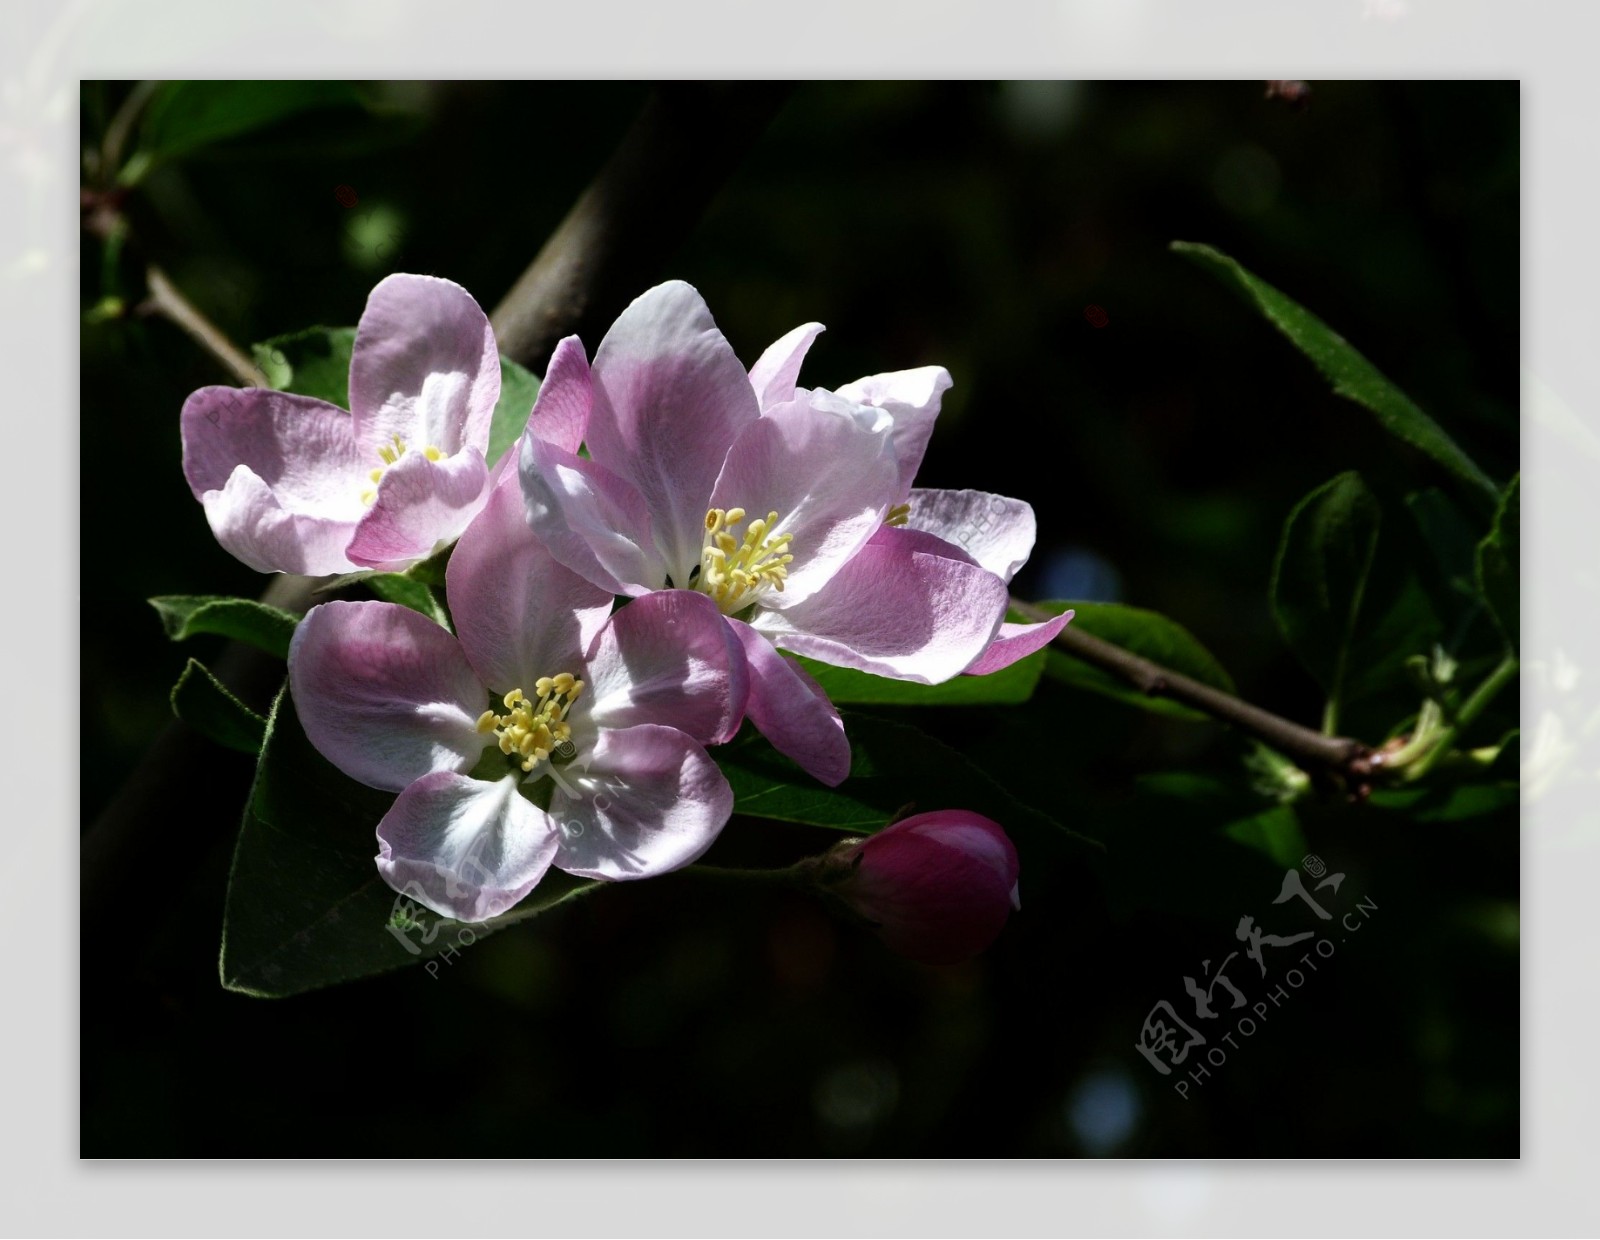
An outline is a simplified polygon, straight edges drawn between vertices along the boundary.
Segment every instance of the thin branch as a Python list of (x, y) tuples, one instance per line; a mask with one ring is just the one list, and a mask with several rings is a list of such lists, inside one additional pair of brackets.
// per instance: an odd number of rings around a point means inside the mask
[(247, 386), (266, 387), (270, 386), (264, 373), (206, 317), (186, 299), (160, 268), (153, 264), (147, 268), (147, 283), (150, 295), (143, 307), (170, 320), (187, 334), (236, 378)]
[(780, 83), (664, 83), (654, 90), (622, 142), (490, 317), (501, 353), (538, 370), (561, 337), (577, 331), (586, 341), (614, 317), (685, 240), (719, 190), (743, 160), (789, 94), (790, 86)]
[[(1056, 636), (1054, 644), (1080, 659), (1124, 679), (1149, 696), (1162, 697), (1188, 705), (1235, 726), (1305, 765), (1361, 780), (1371, 773), (1371, 747), (1355, 739), (1328, 735), (1299, 724), (1135, 654), (1069, 624)], [(1037, 621), (1050, 619), (1052, 614), (1013, 597), (1010, 605), (1018, 612)]]

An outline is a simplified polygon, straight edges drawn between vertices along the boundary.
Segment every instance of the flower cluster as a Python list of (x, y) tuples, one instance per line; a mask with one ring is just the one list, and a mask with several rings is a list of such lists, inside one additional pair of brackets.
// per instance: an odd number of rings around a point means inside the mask
[[(913, 483), (951, 376), (939, 366), (871, 376), (832, 390), (799, 387), (801, 364), (822, 326), (796, 327), (745, 370), (692, 286), (669, 281), (631, 303), (590, 356), (576, 336), (558, 344), (518, 444), (491, 468), (485, 456), (500, 385), (499, 358), (487, 318), (465, 289), (438, 278), (396, 274), (376, 286), (360, 321), (350, 361), (349, 409), (269, 389), (201, 388), (183, 406), (184, 472), (221, 545), (255, 569), (318, 575), (407, 568), (453, 545), (444, 582), (451, 629), (397, 603), (332, 601), (313, 608), (297, 628), (289, 656), (290, 690), (309, 739), (354, 780), (398, 794), (377, 829), (379, 872), (442, 915), (477, 922), (510, 910), (552, 867), (608, 880), (651, 877), (690, 863), (710, 846), (732, 813), (733, 792), (706, 749), (731, 739), (745, 719), (818, 781), (835, 786), (849, 773), (850, 748), (837, 710), (790, 654), (922, 684), (993, 672), (1044, 646), (1070, 617), (1033, 625), (1007, 623), (1008, 582), (1032, 549), (1035, 522), (1027, 503), (981, 492), (919, 489)], [(977, 826), (901, 823), (858, 847), (852, 899), (880, 927), (944, 917), (949, 935), (922, 955), (943, 959), (999, 931), (1015, 887), (1016, 855), (997, 826), (979, 818)]]

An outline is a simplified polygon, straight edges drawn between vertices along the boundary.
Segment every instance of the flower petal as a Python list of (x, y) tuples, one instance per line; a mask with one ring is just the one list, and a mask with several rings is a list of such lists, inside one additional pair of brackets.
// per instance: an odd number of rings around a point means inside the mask
[(510, 910), (538, 884), (556, 855), (558, 840), (551, 818), (519, 794), (515, 776), (489, 782), (450, 772), (435, 772), (414, 782), (403, 791), (378, 826), (378, 868), (388, 885), (444, 916), (467, 922), (481, 922)]
[(420, 452), (408, 452), (384, 472), (376, 489), (376, 498), (360, 522), (346, 554), (358, 565), (399, 572), (456, 539), (483, 505), (488, 492), (489, 472), (480, 451), (470, 447), (435, 462)]
[(932, 366), (870, 376), (857, 380), (838, 389), (838, 395), (854, 402), (885, 410), (894, 417), (894, 441), (900, 469), (898, 501), (908, 496), (932, 433), (944, 393), (952, 386), (952, 378), (943, 367)]
[(565, 672), (581, 676), (582, 658), (610, 616), (613, 596), (557, 563), (525, 522), (520, 488), (515, 477), (507, 477), (460, 539), (446, 569), (446, 584), (456, 630), (465, 655), (483, 683), (498, 695), (519, 687), (530, 694), (537, 678)]
[(487, 745), (475, 726), (489, 699), (456, 639), (439, 625), (412, 609), (388, 603), (335, 601), (313, 608), (297, 627), (289, 651), (289, 680), (297, 714), (308, 737), (320, 752), (354, 780), (377, 788), (397, 791), (432, 771), (471, 769)]
[(267, 485), (285, 511), (353, 522), (364, 512), (359, 498), (364, 470), (350, 415), (335, 406), (313, 398), (257, 388), (238, 389), (214, 386), (198, 389), (185, 402), (180, 417), (184, 473), (196, 498), (223, 488), (241, 463)]
[(983, 652), (965, 671), (968, 675), (983, 675), (998, 671), (1048, 645), (1073, 617), (1073, 611), (1068, 611), (1047, 621), (1027, 624), (1003, 622), (996, 636)]
[(633, 302), (614, 323), (597, 350), (592, 367), (594, 398), (586, 439), (593, 460), (633, 484), (644, 499), (652, 519), (655, 541), (675, 581), (682, 584), (699, 560), (704, 519), (723, 456), (740, 431), (759, 416), (759, 406), (745, 370), (695, 289), (679, 280), (654, 287)]
[(531, 413), (527, 428), (533, 435), (573, 453), (577, 452), (584, 438), (593, 398), (589, 364), (581, 340), (575, 335), (560, 340), (552, 354)]
[(742, 433), (729, 452), (713, 493), (713, 506), (724, 508), (743, 507), (751, 520), (775, 510), (779, 515), (771, 534), (793, 534), (787, 550), (794, 558), (782, 591), (764, 596), (764, 607), (792, 607), (814, 594), (873, 536), (893, 498), (897, 473), (887, 422), (874, 428), (859, 418), (852, 407), (821, 391), (801, 393), (798, 400), (773, 408)]
[(643, 879), (687, 865), (705, 852), (726, 823), (732, 811), (733, 794), (724, 776), (699, 744), (675, 728), (645, 725), (601, 732), (585, 771), (563, 778), (573, 791), (559, 790), (552, 797), (550, 816), (560, 824), (560, 842), (554, 865), (570, 874), (601, 879)]
[(797, 378), (806, 354), (818, 335), (825, 329), (822, 324), (812, 322), (795, 328), (770, 346), (750, 369), (749, 376), (762, 410), (794, 399)]
[(729, 626), (742, 645), (748, 665), (750, 682), (746, 716), (775, 747), (828, 787), (837, 786), (849, 772), (852, 752), (839, 715), (821, 687), (795, 661), (783, 657), (768, 639), (741, 622), (730, 619)]
[(301, 573), (314, 576), (351, 571), (358, 567), (347, 558), (346, 549), (355, 532), (356, 523), (294, 513), (285, 510), (271, 488), (245, 465), (238, 465), (222, 490), (207, 491), (201, 498), (207, 519), (220, 546), (257, 571)]
[(500, 393), (500, 367), (494, 336), (487, 317), (466, 289), (450, 280), (421, 275), (395, 273), (375, 286), (359, 322), (351, 360), (349, 394), (357, 439), (375, 466), (379, 449), (390, 447), (396, 436), (408, 448), (419, 450), (432, 445), (449, 457), (468, 446), (486, 454), (492, 415)]
[(1037, 533), (1033, 508), (1023, 501), (974, 490), (912, 489), (907, 527), (930, 533), (962, 549), (980, 565), (1009, 583), (1031, 553)]
[(524, 436), (518, 461), (526, 521), (559, 562), (614, 594), (639, 594), (664, 587), (669, 573), (651, 535), (651, 519), (644, 499), (631, 484), (604, 467), (535, 436)]
[(613, 614), (594, 642), (587, 662), (586, 687), (590, 718), (601, 729), (629, 728), (641, 724), (657, 724), (677, 728), (701, 743), (720, 743), (738, 732), (749, 688), (745, 660), (740, 644), (709, 596), (690, 590), (658, 591), (630, 601)]
[(886, 676), (924, 683), (939, 683), (962, 671), (987, 648), (1005, 615), (1009, 594), (999, 577), (966, 560), (950, 557), (948, 545), (926, 533), (885, 526), (821, 591), (797, 607), (758, 613), (752, 625), (783, 647), (828, 662)]

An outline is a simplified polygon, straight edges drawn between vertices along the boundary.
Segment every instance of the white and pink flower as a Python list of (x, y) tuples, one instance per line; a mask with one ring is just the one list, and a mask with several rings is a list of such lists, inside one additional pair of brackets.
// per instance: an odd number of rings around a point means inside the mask
[(950, 376), (938, 367), (870, 377), (832, 392), (795, 387), (801, 361), (821, 327), (811, 323), (784, 336), (746, 373), (695, 289), (671, 281), (643, 294), (616, 320), (589, 365), (575, 337), (562, 342), (545, 381), (545, 393), (584, 413), (588, 457), (545, 439), (525, 438), (519, 467), (529, 523), (559, 561), (606, 591), (636, 597), (674, 588), (708, 595), (745, 653), (749, 676), (748, 717), (776, 746), (825, 783), (837, 784), (849, 770), (849, 748), (836, 712), (814, 681), (773, 647), (893, 678), (936, 684), (960, 673), (994, 671), (1046, 643), (1066, 620), (1033, 626), (1006, 626), (1007, 582), (1032, 547), (1033, 517), (1026, 504), (1008, 500), (971, 554), (946, 539), (975, 492), (917, 492), (910, 488)]
[(410, 609), (379, 602), (332, 602), (313, 609), (297, 629), (289, 656), (291, 691), (306, 734), (322, 753), (356, 781), (400, 794), (378, 827), (378, 868), (391, 885), (446, 916), (475, 923), (507, 911), (534, 888), (551, 865), (574, 875), (615, 880), (650, 877), (688, 864), (710, 845), (731, 815), (733, 793), (703, 746), (727, 740), (738, 728), (747, 691), (744, 661), (711, 599), (686, 591), (658, 593), (611, 613), (612, 595), (557, 564), (526, 527), (515, 479), (508, 477), (460, 540), (447, 569), (447, 591), (457, 635)]

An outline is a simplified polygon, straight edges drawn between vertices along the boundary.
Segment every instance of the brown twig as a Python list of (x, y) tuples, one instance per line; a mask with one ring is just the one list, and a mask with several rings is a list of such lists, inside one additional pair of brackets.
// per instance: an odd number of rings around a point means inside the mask
[(158, 266), (151, 264), (147, 270), (148, 298), (141, 308), (147, 312), (160, 314), (180, 328), (235, 377), (247, 386), (262, 387), (270, 386), (264, 373), (180, 292)]
[(501, 352), (538, 370), (561, 337), (577, 331), (589, 344), (631, 298), (644, 291), (646, 279), (682, 242), (786, 99), (790, 88), (782, 83), (667, 83), (654, 90), (620, 145), (492, 314), (491, 320)]
[[(1056, 637), (1054, 643), (1075, 657), (1120, 677), (1147, 695), (1164, 697), (1188, 705), (1241, 729), (1314, 770), (1334, 773), (1358, 783), (1371, 774), (1371, 747), (1354, 739), (1323, 734), (1160, 665), (1069, 624)], [(1013, 597), (1011, 607), (1019, 613), (1037, 621), (1050, 619), (1052, 614)]]

